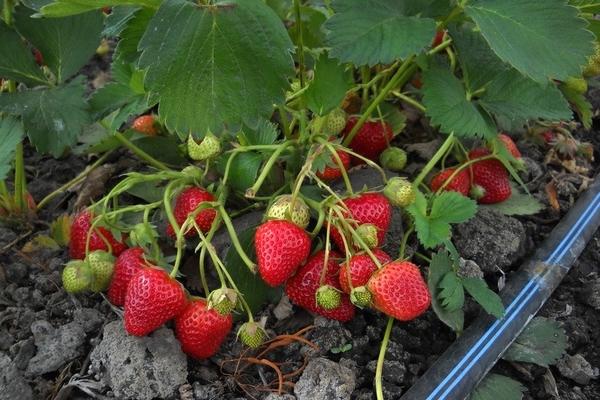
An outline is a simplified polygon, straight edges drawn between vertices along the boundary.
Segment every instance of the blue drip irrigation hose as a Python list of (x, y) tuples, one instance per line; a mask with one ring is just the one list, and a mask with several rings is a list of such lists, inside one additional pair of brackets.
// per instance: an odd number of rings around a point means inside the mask
[(549, 236), (515, 274), (500, 293), (505, 309), (504, 317), (499, 320), (488, 314), (481, 314), (416, 383), (400, 399), (405, 400), (457, 400), (466, 398), (493, 366), (539, 310), (560, 283), (597, 229), (600, 224), (600, 180), (597, 176), (589, 187), (553, 230)]

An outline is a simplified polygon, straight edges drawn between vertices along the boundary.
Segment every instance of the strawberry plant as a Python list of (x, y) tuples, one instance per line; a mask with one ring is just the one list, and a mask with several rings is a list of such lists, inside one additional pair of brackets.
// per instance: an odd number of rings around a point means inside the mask
[[(0, 218), (41, 208), (49, 199), (28, 199), (23, 162), (23, 144), (58, 158), (68, 152), (102, 155), (95, 169), (116, 149), (125, 148), (143, 164), (130, 169), (73, 219), (70, 248), (72, 260), (65, 266), (62, 283), (69, 293), (109, 290), (109, 300), (124, 308), (125, 329), (140, 337), (173, 320), (184, 351), (196, 359), (213, 356), (233, 326), (232, 312), (241, 310), (246, 320), (237, 333), (242, 343), (257, 348), (265, 338), (265, 326), (252, 318), (274, 287), (282, 286), (292, 302), (317, 314), (342, 321), (352, 319), (358, 307), (372, 307), (392, 320), (411, 321), (431, 307), (438, 317), (459, 334), (463, 329), (465, 291), (489, 313), (502, 318), (503, 304), (483, 279), (458, 276), (459, 255), (451, 240), (452, 226), (474, 217), (479, 204), (499, 204), (521, 195), (526, 189), (517, 172), (523, 167), (517, 145), (505, 134), (527, 126), (560, 127), (573, 122), (573, 114), (585, 129), (591, 126), (592, 112), (583, 92), (598, 70), (597, 20), (586, 13), (600, 12), (600, 5), (590, 1), (444, 0), (336, 0), (319, 2), (239, 0), (224, 1), (146, 0), (48, 0), (5, 2), (0, 27), (0, 116)], [(423, 168), (413, 174), (403, 171), (410, 157), (402, 147), (409, 108), (419, 112), (428, 133), (440, 142)], [(111, 81), (91, 91), (80, 71), (106, 38), (116, 38), (111, 60)], [(382, 251), (395, 206), (402, 215), (404, 233), (393, 255)], [(199, 288), (185, 287), (179, 271), (192, 250), (197, 255)], [(352, 186), (354, 169), (369, 168), (383, 183), (357, 189)], [(556, 150), (573, 158), (585, 151), (557, 129), (549, 143), (565, 137)], [(260, 212), (261, 222), (242, 232), (236, 231), (234, 218)], [(211, 243), (218, 234), (228, 235), (231, 246), (223, 257)], [(94, 279), (97, 251), (117, 259), (112, 269), (104, 259)], [(215, 331), (208, 347), (200, 352), (195, 345)], [(408, 253), (407, 242), (416, 238), (419, 248)], [(216, 270), (215, 281), (208, 280), (207, 268)], [(44, 59), (38, 64), (30, 46)], [(380, 398), (381, 375), (375, 383)], [(383, 354), (389, 334), (381, 340)], [(390, 177), (389, 169), (403, 175)]]

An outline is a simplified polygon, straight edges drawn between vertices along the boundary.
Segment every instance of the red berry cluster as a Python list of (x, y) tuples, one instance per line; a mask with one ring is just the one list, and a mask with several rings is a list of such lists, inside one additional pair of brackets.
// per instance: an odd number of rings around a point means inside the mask
[[(456, 167), (450, 167), (443, 170), (434, 176), (430, 182), (430, 188), (434, 193), (441, 189), (449, 191), (455, 191), (465, 196), (470, 196), (481, 204), (489, 204), (502, 202), (509, 198), (512, 192), (509, 182), (509, 174), (503, 163), (498, 159), (492, 156), (492, 150), (486, 147), (479, 147), (470, 151), (467, 157), (468, 166), (462, 168)], [(513, 140), (507, 135), (499, 133), (500, 142), (506, 149), (510, 155), (517, 159), (521, 158), (521, 154)]]

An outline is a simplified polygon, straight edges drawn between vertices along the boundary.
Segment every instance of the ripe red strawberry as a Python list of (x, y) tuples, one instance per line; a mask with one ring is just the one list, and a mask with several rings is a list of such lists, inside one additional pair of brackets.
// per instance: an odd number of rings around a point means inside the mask
[[(473, 163), (470, 167), (472, 179), (472, 186), (469, 194), (479, 203), (484, 204), (489, 204), (501, 202), (507, 199), (511, 194), (511, 190), (508, 177), (508, 173), (505, 167), (499, 160), (492, 158)], [(491, 150), (484, 148), (475, 148), (469, 154), (467, 159), (471, 160), (491, 154)]]
[[(346, 262), (341, 265), (339, 273), (339, 280), (341, 288), (344, 292), (350, 294), (351, 291), (350, 282), (352, 283), (352, 288), (354, 288), (366, 285), (371, 276), (378, 268), (372, 258), (365, 252), (361, 252), (355, 254)], [(392, 261), (392, 258), (384, 251), (377, 249), (371, 251), (382, 266)]]
[(332, 165), (325, 165), (324, 169), (316, 172), (317, 177), (323, 180), (331, 180), (339, 178), (342, 176), (342, 169), (347, 170), (350, 165), (350, 155), (346, 152), (340, 150), (336, 150), (337, 154), (341, 162), (342, 167), (341, 169), (339, 165), (336, 158), (331, 154), (331, 159)]
[(155, 266), (144, 258), (145, 252), (141, 247), (132, 247), (122, 252), (117, 259), (114, 266), (113, 277), (108, 290), (108, 298), (115, 306), (123, 306), (125, 303), (127, 288), (130, 281), (135, 274), (147, 266)]
[(164, 269), (148, 267), (144, 268), (133, 276), (127, 288), (124, 310), (125, 329), (129, 333), (136, 336), (143, 336), (157, 329), (166, 322), (180, 314), (185, 308), (187, 303), (186, 294), (182, 285), (176, 280), (170, 277)]
[(519, 150), (514, 141), (510, 137), (505, 134), (499, 132), (498, 136), (500, 140), (501, 140), (508, 151), (513, 157), (517, 158), (521, 158), (521, 154)]
[[(345, 215), (348, 213), (343, 212), (345, 220), (356, 230), (359, 225), (366, 224), (373, 224), (378, 228), (377, 235), (377, 247), (382, 246), (390, 222), (392, 209), (388, 199), (383, 194), (374, 192), (368, 192), (357, 196), (344, 199), (343, 202), (350, 212), (350, 216)], [(331, 237), (340, 250), (344, 251), (344, 246), (342, 238), (342, 233), (347, 238), (348, 244), (353, 246), (357, 251), (360, 247), (354, 244), (350, 232), (345, 232), (341, 231), (333, 224), (331, 228)]]
[[(392, 129), (389, 123), (386, 121), (366, 121), (357, 132), (349, 144), (348, 147), (358, 154), (375, 162), (379, 162), (379, 156), (388, 146), (393, 137)], [(346, 137), (350, 133), (358, 121), (356, 117), (350, 117), (342, 133)], [(366, 163), (357, 157), (351, 156), (351, 162), (355, 165), (360, 165)]]
[[(76, 215), (71, 226), (70, 239), (70, 254), (73, 259), (85, 259), (86, 253), (86, 246), (87, 236), (91, 229), (93, 215), (90, 209), (84, 209)], [(116, 257), (120, 254), (128, 247), (124, 242), (126, 234), (119, 240), (116, 239), (110, 231), (103, 227), (97, 226), (94, 231), (90, 234), (89, 251), (102, 250), (110, 252)]]
[(175, 318), (175, 333), (177, 338), (181, 343), (182, 351), (189, 356), (196, 359), (203, 359), (211, 357), (216, 353), (232, 328), (233, 324), (233, 318), (231, 314), (224, 316), (220, 315), (215, 309), (207, 309), (207, 302), (199, 298), (194, 298), (186, 304), (184, 311)]
[[(444, 188), (443, 190), (457, 192), (468, 197), (471, 186), (471, 179), (467, 169), (461, 169)], [(430, 183), (430, 187), (433, 192), (437, 192), (451, 176), (457, 168), (451, 167), (453, 168), (447, 168), (441, 171), (433, 177)]]
[(136, 130), (149, 136), (158, 136), (158, 130), (155, 124), (155, 118), (151, 115), (143, 115), (136, 118), (132, 124), (132, 128)]
[(429, 307), (431, 300), (430, 293), (426, 284), (421, 275), (420, 271), (416, 265), (407, 261), (396, 261), (387, 264), (373, 275), (367, 284), (367, 287), (372, 294), (373, 307), (387, 315), (403, 321), (411, 320), (417, 317), (421, 314)]
[[(309, 258), (303, 266), (299, 268), (295, 275), (288, 279), (285, 286), (285, 291), (291, 300), (300, 306), (315, 313), (326, 317), (344, 322), (350, 320), (355, 315), (355, 307), (351, 302), (347, 293), (341, 293), (340, 299), (340, 303), (337, 307), (330, 309), (326, 309), (316, 303), (316, 294), (318, 289), (323, 285), (329, 285), (336, 289), (341, 290), (338, 277), (339, 265), (334, 259), (342, 257), (331, 250), (326, 267), (324, 264), (326, 254), (324, 250), (320, 250)], [(322, 282), (321, 279), (323, 268), (327, 268)]]
[[(212, 202), (215, 200), (212, 194), (205, 189), (195, 186), (190, 186), (183, 190), (177, 197), (173, 211), (176, 222), (181, 227), (189, 215), (195, 211), (203, 202)], [(217, 214), (217, 210), (213, 208), (208, 208), (199, 212), (194, 219), (200, 230), (204, 233), (209, 231), (214, 221)], [(197, 236), (197, 230), (191, 225), (184, 235), (186, 237), (190, 237)], [(176, 234), (172, 225), (169, 223), (166, 231), (168, 236), (172, 238), (176, 238)]]
[(275, 287), (284, 283), (310, 254), (311, 241), (306, 231), (288, 220), (269, 220), (261, 225), (257, 230), (255, 236), (255, 246), (258, 268), (262, 278), (268, 285)]
[(446, 31), (445, 29), (438, 31), (432, 43), (432, 47), (436, 47), (440, 45), (443, 42)]

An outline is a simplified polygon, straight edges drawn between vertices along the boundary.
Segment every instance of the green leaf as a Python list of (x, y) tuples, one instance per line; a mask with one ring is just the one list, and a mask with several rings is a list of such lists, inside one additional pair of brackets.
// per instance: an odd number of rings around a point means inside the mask
[(574, 92), (574, 91), (564, 85), (558, 86), (565, 97), (573, 107), (577, 113), (581, 121), (584, 128), (589, 129), (592, 127), (593, 119), (595, 113), (595, 109), (589, 102), (584, 94)]
[(6, 117), (0, 120), (0, 180), (5, 180), (12, 168), (12, 164), (17, 146), (22, 140), (24, 136), (24, 132), (19, 120), (8, 114)]
[(582, 13), (591, 13), (596, 14), (600, 13), (600, 2), (597, 0), (569, 0), (568, 3), (573, 6), (577, 7)]
[(449, 223), (461, 223), (466, 221), (474, 216), (477, 210), (477, 205), (475, 201), (456, 192), (452, 191), (442, 191), (439, 195), (435, 196), (431, 207), (430, 218), (440, 220)]
[(500, 74), (486, 89), (482, 95), (479, 104), (494, 115), (512, 120), (524, 121), (530, 119), (560, 120), (564, 119), (568, 120), (572, 118), (572, 112), (568, 103), (554, 84), (542, 86), (512, 68)]
[(241, 153), (227, 153), (217, 159), (218, 166), (221, 173), (225, 171), (226, 162), (235, 154), (235, 159), (232, 160), (227, 182), (236, 189), (243, 192), (254, 185), (258, 172), (262, 163), (263, 158), (261, 154), (252, 152), (245, 152)]
[(401, 0), (333, 0), (330, 5), (336, 12), (325, 24), (325, 28), (330, 31), (327, 35), (327, 42), (331, 47), (331, 56), (336, 57), (343, 62), (351, 62), (358, 66), (391, 63), (398, 59), (405, 59), (412, 55), (422, 52), (424, 48), (430, 45), (436, 33), (436, 24), (434, 19), (417, 17), (416, 14), (428, 5), (431, 1), (414, 2)]
[(120, 112), (114, 116), (111, 126), (112, 131), (119, 129), (124, 122), (133, 114), (138, 114), (147, 108), (147, 106), (143, 92), (143, 87), (138, 87), (143, 76), (141, 72), (134, 69), (131, 64), (123, 64), (115, 61), (112, 66), (112, 74), (116, 81), (107, 83), (92, 93), (88, 100), (93, 121), (97, 121), (104, 118), (115, 111), (120, 109)]
[(87, 92), (82, 75), (69, 83), (51, 90), (34, 90), (12, 93), (5, 93), (0, 96), (0, 109), (15, 115), (21, 115), (24, 127), (32, 144), (36, 147), (39, 152), (50, 152), (56, 157), (60, 156), (66, 148), (74, 146), (77, 141), (77, 137), (83, 130), (84, 125), (91, 123), (88, 106), (83, 97)]
[(492, 373), (488, 373), (484, 378), (469, 395), (468, 400), (496, 400), (500, 399), (507, 400), (520, 400), (523, 398), (523, 394), (527, 389), (522, 384), (515, 380), (508, 377)]
[(23, 83), (28, 86), (34, 86), (48, 83), (47, 79), (40, 68), (37, 64), (31, 52), (21, 39), (19, 35), (16, 31), (11, 29), (4, 23), (0, 23), (0, 43), (3, 43), (0, 47), (0, 75), (5, 79), (10, 79)]
[(430, 214), (427, 213), (427, 202), (423, 194), (417, 191), (415, 202), (406, 208), (407, 212), (414, 218), (415, 229), (419, 240), (425, 248), (432, 248), (443, 243), (451, 235), (451, 228), (450, 223), (464, 222), (475, 214), (476, 206), (472, 200), (453, 192), (442, 192), (443, 195), (438, 196), (434, 198)]
[(441, 290), (438, 295), (438, 297), (442, 302), (441, 304), (449, 311), (455, 311), (462, 308), (465, 299), (463, 286), (454, 271), (448, 271), (443, 277), (438, 285)]
[(522, 332), (508, 348), (501, 358), (509, 361), (533, 363), (546, 368), (550, 365), (556, 364), (557, 361), (567, 349), (567, 340), (565, 332), (560, 322), (541, 317), (536, 317), (528, 324)]
[(549, 77), (563, 81), (570, 76), (581, 76), (581, 66), (587, 64), (587, 56), (594, 53), (593, 41), (595, 36), (585, 29), (587, 22), (578, 16), (580, 10), (567, 4), (562, 0), (506, 0), (502, 1), (490, 0), (480, 0), (468, 4), (465, 10), (466, 15), (473, 19), (496, 54), (503, 60), (509, 63), (522, 73), (543, 85), (548, 84)]
[(165, 186), (157, 185), (157, 181), (142, 181), (135, 184), (127, 190), (127, 194), (128, 193), (145, 201), (148, 203), (152, 203), (160, 201), (164, 199)]
[(313, 80), (307, 89), (305, 95), (308, 107), (317, 115), (324, 116), (334, 109), (340, 106), (344, 99), (346, 92), (352, 87), (352, 73), (343, 65), (338, 63), (338, 59), (329, 58), (326, 52), (322, 52), (317, 60)]
[(244, 145), (250, 146), (257, 145), (271, 145), (275, 143), (279, 135), (276, 125), (265, 119), (261, 119), (256, 129), (252, 129), (246, 126), (245, 125), (238, 137), (240, 142)]
[(531, 195), (523, 193), (513, 184), (511, 184), (512, 193), (510, 197), (503, 202), (492, 204), (482, 204), (478, 205), (478, 208), (483, 209), (491, 209), (507, 215), (532, 215), (541, 211), (546, 207), (541, 202)]
[(17, 7), (14, 15), (16, 29), (41, 53), (45, 65), (53, 72), (59, 84), (64, 82), (83, 67), (94, 54), (101, 42), (101, 34), (103, 27), (103, 19), (101, 10), (56, 19), (38, 18), (31, 18), (33, 11), (23, 7)]
[(137, 62), (142, 52), (138, 48), (140, 42), (150, 22), (155, 14), (156, 10), (149, 8), (141, 8), (134, 11), (130, 18), (125, 23), (125, 28), (118, 34), (121, 38), (117, 44), (115, 51), (115, 59), (125, 62)]
[(187, 159), (183, 157), (175, 140), (175, 137), (154, 136), (150, 137), (142, 133), (138, 138), (132, 141), (136, 146), (154, 158), (164, 163), (176, 165), (185, 165), (189, 163)]
[(489, 114), (474, 103), (468, 100), (464, 89), (458, 78), (445, 68), (437, 66), (433, 66), (423, 72), (422, 81), (423, 103), (426, 107), (426, 114), (430, 117), (432, 125), (439, 125), (442, 132), (448, 133), (454, 132), (458, 137), (469, 137), (478, 136), (484, 139), (490, 139), (496, 136), (496, 128)]
[(283, 25), (273, 10), (259, 0), (232, 1), (205, 6), (182, 0), (165, 0), (157, 11), (141, 41), (139, 47), (143, 52), (138, 63), (142, 69), (147, 68), (145, 82), (151, 104), (159, 103), (159, 114), (168, 129), (184, 137), (190, 132), (205, 132), (209, 130), (217, 136), (225, 129), (233, 132), (238, 131), (243, 123), (254, 128), (259, 121), (259, 117), (270, 118), (274, 104), (284, 104), (285, 90), (290, 87), (286, 75), (293, 76), (293, 65), (290, 53), (294, 48)]
[(452, 271), (453, 262), (447, 250), (439, 250), (438, 252), (433, 254), (431, 260), (428, 275), (428, 279), (427, 283), (429, 288), (430, 293), (433, 293), (431, 302), (432, 308), (440, 320), (448, 326), (454, 331), (458, 333), (462, 332), (464, 324), (464, 313), (461, 308), (451, 311), (442, 305), (439, 298), (435, 294), (438, 293), (438, 289), (442, 278)]
[(491, 49), (480, 32), (474, 30), (470, 24), (458, 25), (452, 24), (449, 28), (449, 34), (452, 39), (464, 76), (466, 86), (471, 93), (481, 89), (491, 82), (508, 67)]
[[(313, 7), (300, 5), (302, 36), (302, 43), (307, 48), (322, 48), (327, 33), (323, 26), (327, 19), (326, 10), (322, 7), (315, 6)], [(298, 40), (297, 25), (293, 23), (288, 29), (289, 34), (293, 42), (297, 44)]]
[(73, 15), (93, 10), (102, 9), (103, 7), (125, 5), (135, 5), (150, 8), (157, 9), (163, 1), (161, 0), (57, 0), (57, 1), (41, 8), (38, 16), (51, 17), (61, 17)]
[[(242, 260), (233, 244), (228, 250), (223, 261), (231, 277), (236, 284), (237, 288), (242, 294), (252, 313), (255, 313), (264, 304), (272, 290), (260, 277), (260, 274), (252, 272)], [(248, 228), (239, 234), (238, 237), (242, 248), (246, 254), (251, 259), (255, 259), (254, 238), (256, 227), (253, 226)]]
[(484, 280), (478, 278), (468, 277), (461, 277), (461, 281), (464, 287), (477, 303), (478, 303), (483, 307), (485, 311), (499, 319), (504, 315), (504, 307), (499, 296), (489, 288)]

